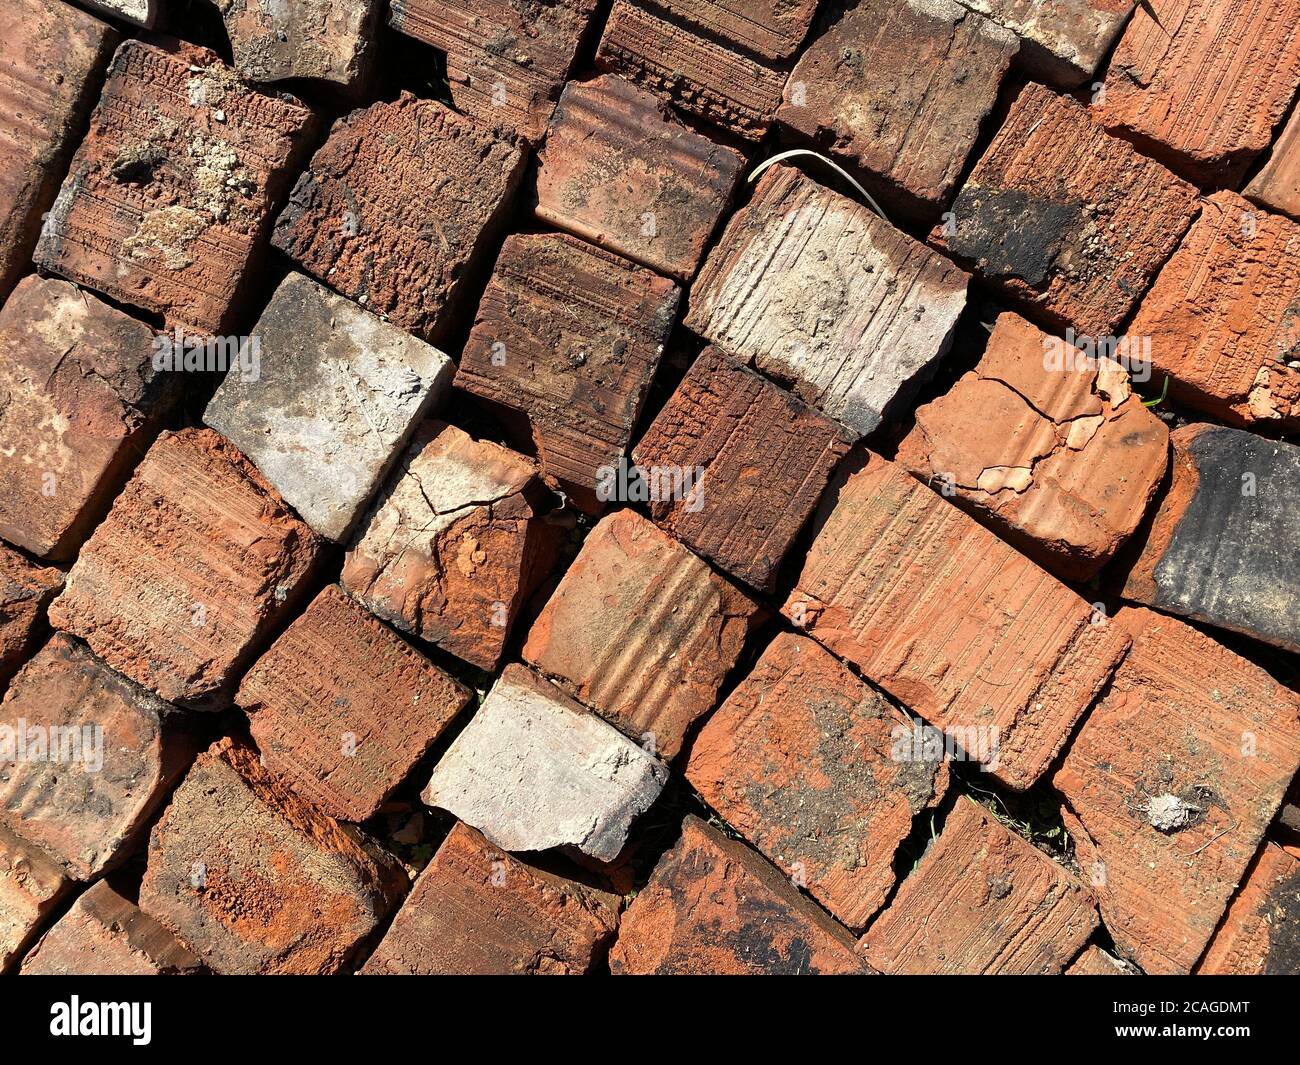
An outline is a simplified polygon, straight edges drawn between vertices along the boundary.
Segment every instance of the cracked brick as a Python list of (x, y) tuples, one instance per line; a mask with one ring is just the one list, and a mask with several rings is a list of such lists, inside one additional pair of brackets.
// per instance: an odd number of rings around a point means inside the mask
[(1269, 209), (1286, 215), (1294, 219), (1300, 219), (1300, 110), (1293, 109), (1291, 116), (1277, 137), (1266, 163), (1251, 180), (1244, 193), (1247, 198)]
[(59, 569), (35, 565), (0, 543), (0, 689), (23, 663), (32, 649), (46, 620), (46, 608), (63, 587), (64, 575)]

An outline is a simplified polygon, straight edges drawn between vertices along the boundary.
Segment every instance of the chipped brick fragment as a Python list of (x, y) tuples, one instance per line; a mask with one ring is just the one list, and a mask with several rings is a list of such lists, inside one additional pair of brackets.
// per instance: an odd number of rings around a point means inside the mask
[(235, 701), (250, 714), (250, 730), (268, 770), (331, 817), (358, 823), (372, 816), (447, 726), (469, 702), (472, 694), (417, 652), (336, 586), (327, 586), (258, 661), (241, 684)]
[(17, 671), (33, 648), (33, 643), (45, 621), (46, 607), (63, 587), (64, 575), (60, 570), (35, 565), (0, 543), (0, 687)]
[(796, 51), (805, 39), (817, 8), (817, 0), (645, 0), (646, 6), (684, 25), (692, 26), (710, 36), (733, 43), (743, 50), (770, 60), (786, 59)]
[(685, 324), (698, 334), (755, 365), (766, 374), (788, 384), (796, 396), (864, 436), (875, 428), (890, 404), (906, 399), (949, 347), (955, 323), (965, 303), (968, 276), (949, 261), (889, 225), (869, 209), (818, 184), (790, 166), (777, 165), (762, 174), (751, 202), (733, 216), (708, 258), (691, 293)]
[(1065, 975), (1105, 976), (1116, 975), (1136, 975), (1136, 971), (1127, 963), (1096, 946), (1089, 946), (1065, 971)]
[(267, 634), (296, 605), (295, 600), (316, 559), (320, 543), (235, 447), (210, 429), (162, 433), (81, 552), (69, 575), (63, 594), (50, 606), (51, 624), (84, 639), (109, 666), (174, 703), (205, 709), (222, 709), (238, 676)]
[(475, 440), (454, 426), (430, 419), (418, 430), (387, 488), (361, 525), (344, 563), (341, 581), (346, 589), (376, 615), (484, 669), (495, 669), (517, 616), (554, 561), (558, 537), (542, 517), (547, 508), (545, 491), (532, 461), (499, 445)]
[(1294, 219), (1300, 219), (1300, 109), (1293, 109), (1291, 116), (1277, 137), (1267, 161), (1247, 186), (1244, 196), (1268, 209), (1285, 214)]
[[(771, 592), (781, 562), (803, 524), (812, 513), (834, 469), (854, 441), (851, 433), (716, 348), (708, 348), (696, 360), (679, 386), (634, 450), (634, 458), (649, 483), (652, 513), (660, 525), (697, 552), (758, 589)], [(691, 470), (690, 491), (676, 490), (660, 478), (662, 471)]]
[(149, 28), (153, 26), (157, 17), (160, 0), (81, 0), (87, 7), (139, 26)]
[(582, 975), (615, 934), (621, 900), (616, 896), (523, 862), (490, 844), (477, 830), (458, 822), (418, 879), (387, 934), (362, 970), (363, 975)]
[(1274, 844), (1265, 842), (1239, 892), (1230, 905), (1223, 923), (1197, 969), (1200, 974), (1240, 975), (1300, 975), (1300, 860)]
[(885, 913), (873, 923), (860, 945), (870, 964), (886, 974), (1053, 975), (1061, 973), (1097, 927), (1097, 913), (1087, 889), (1077, 877), (1002, 824), (985, 808), (963, 795), (948, 816), (937, 839), (899, 889)]
[(964, 742), (960, 745), (1003, 782), (1018, 789), (1030, 786), (1047, 768), (1123, 656), (1129, 640), (1109, 625), (1095, 624), (1091, 605), (957, 509), (885, 459), (868, 454), (863, 467), (835, 484), (818, 518), (810, 555), (782, 612), (834, 653), (856, 664), (866, 676), (948, 735), (982, 744), (982, 757)]
[(751, 598), (667, 534), (631, 510), (622, 510), (603, 519), (588, 535), (579, 554), (535, 622), (522, 652), (525, 659), (626, 733), (669, 760), (676, 755), (691, 724), (715, 704), (719, 688), (736, 662), (760, 608)]
[(59, 862), (22, 839), (0, 823), (0, 973), (7, 973), (21, 957), (47, 917), (72, 887)]
[(440, 103), (403, 93), (396, 101), (376, 103), (340, 118), (297, 182), (275, 226), (273, 244), (314, 277), (361, 306), (436, 344), (453, 324), (467, 276), (477, 269), (500, 225), (524, 170), (525, 152), (484, 127)]
[(1133, 648), (1106, 693), (1087, 718), (1052, 781), (1068, 802), (1066, 825), (1073, 838), (1081, 870), (1096, 892), (1104, 921), (1120, 952), (1152, 974), (1187, 973), (1202, 954), (1300, 764), (1300, 700), (1261, 670), (1181, 621), (1138, 608), (1120, 610), (1111, 624), (1134, 633)]
[(947, 787), (948, 769), (942, 758), (910, 758), (913, 723), (812, 640), (784, 632), (772, 642), (749, 674), (706, 723), (692, 745), (685, 772), (689, 782), (713, 809), (848, 927), (860, 930), (885, 900), (895, 881), (893, 866), (896, 850), (909, 833), (915, 816), (939, 803)]

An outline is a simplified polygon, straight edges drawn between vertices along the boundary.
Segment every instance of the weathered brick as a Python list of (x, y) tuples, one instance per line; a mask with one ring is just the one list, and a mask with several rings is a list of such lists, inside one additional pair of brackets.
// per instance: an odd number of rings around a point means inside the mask
[(467, 276), (478, 268), (507, 211), (524, 169), (525, 152), (436, 101), (418, 99), (404, 92), (395, 102), (379, 102), (340, 118), (299, 179), (274, 229), (273, 244), (312, 275), (343, 295), (426, 340), (437, 343), (453, 325)]
[(1084, 581), (1093, 577), (1138, 527), (1166, 469), (1169, 431), (1131, 392), (1128, 372), (1112, 359), (1083, 352), (1009, 312), (999, 316), (982, 360), (943, 396), (917, 410), (915, 427), (899, 445), (896, 462), (955, 502), (1052, 573), (1068, 580)]
[(448, 86), (456, 108), (486, 123), (505, 125), (533, 144), (541, 139), (597, 6), (596, 0), (549, 0), (541, 5), (527, 0), (480, 0), (472, 6), (450, 0), (391, 0), (389, 22), (397, 31), (433, 46), (446, 54)]
[(707, 35), (731, 42), (748, 52), (773, 61), (788, 58), (798, 49), (806, 37), (817, 7), (817, 0), (645, 0), (647, 6), (703, 31)]
[(1270, 209), (1300, 220), (1300, 108), (1294, 111), (1275, 141), (1268, 160), (1247, 186), (1244, 195), (1251, 200)]
[(421, 796), (425, 803), (446, 810), (484, 833), (494, 843), (509, 851), (537, 851), (570, 845), (604, 862), (614, 859), (622, 849), (632, 822), (654, 802), (668, 777), (665, 765), (523, 665), (507, 665), (472, 719), (440, 760)]
[(59, 863), (36, 847), (18, 837), (0, 822), (0, 973), (6, 973), (22, 955), (44, 921), (72, 886)]
[(85, 6), (137, 25), (148, 28), (153, 26), (158, 14), (159, 0), (82, 0)]
[(867, 0), (847, 13), (805, 51), (785, 85), (784, 102), (777, 116), (779, 123), (857, 170), (874, 194), (909, 216), (934, 218), (952, 194), (985, 120), (994, 108), (1002, 80), (1019, 48), (1014, 33), (971, 13), (952, 0)]
[(266, 633), (290, 610), (318, 555), (319, 543), (304, 523), (297, 520), (244, 456), (210, 429), (162, 433), (79, 555), (62, 594), (50, 607), (51, 624), (82, 638), (108, 665), (172, 702), (207, 709), (220, 709)]
[(438, 645), (482, 669), (495, 669), (517, 616), (554, 561), (557, 535), (543, 519), (545, 492), (532, 461), (495, 443), (475, 440), (454, 426), (431, 419), (418, 429), (389, 486), (363, 523), (344, 563), (341, 580), (345, 588), (380, 618)]
[(588, 971), (595, 956), (604, 948), (617, 927), (620, 898), (525, 863), (491, 845), (478, 831), (458, 822), (418, 879), (385, 937), (361, 972), (372, 975), (579, 975)]
[(11, 0), (0, 13), (0, 38), (6, 45), (0, 60), (0, 299), (6, 296), (18, 278), (25, 272), (40, 230), (42, 215), (52, 205), (82, 125), (94, 101), (118, 35), (105, 24), (67, 4), (36, 0)]
[(631, 510), (622, 510), (603, 519), (591, 532), (528, 635), (522, 657), (631, 736), (670, 760), (680, 750), (685, 732), (696, 719), (715, 705), (719, 687), (737, 660), (759, 609), (754, 601), (667, 534)]
[(0, 543), (0, 686), (4, 685), (22, 664), (33, 647), (33, 642), (45, 621), (46, 607), (62, 588), (65, 575), (58, 569), (35, 566)]
[(154, 331), (66, 281), (33, 276), (24, 277), (0, 311), (0, 537), (44, 558), (71, 559), (149, 444), (174, 389), (153, 370)]
[(1273, 424), (1286, 431), (1300, 423), (1300, 223), (1259, 210), (1233, 192), (1219, 192), (1204, 201), (1202, 212), (1142, 303), (1129, 331), (1132, 335), (1149, 338), (1155, 375), (1168, 375), (1170, 396), (1234, 425)]
[(572, 82), (564, 89), (538, 160), (536, 215), (542, 220), (683, 282), (693, 277), (707, 243), (732, 194), (744, 161), (743, 155), (684, 127), (656, 97), (620, 78), (608, 75), (583, 83)]
[(854, 952), (853, 937), (810, 901), (802, 897), (778, 870), (742, 843), (726, 838), (694, 816), (686, 817), (678, 844), (660, 859), (650, 879), (627, 908), (609, 961), (615, 975), (802, 975), (867, 973), (869, 969)]
[(860, 945), (870, 965), (887, 974), (1051, 975), (1060, 974), (1087, 941), (1097, 924), (1097, 912), (1083, 882), (1021, 837), (1006, 828), (986, 809), (963, 795), (948, 816), (937, 840), (902, 884), (886, 912), (873, 923)]
[(254, 329), (261, 351), (261, 364), (255, 376), (231, 368), (206, 410), (203, 420), (235, 443), (316, 533), (330, 540), (344, 541), (403, 449), (416, 425), (443, 401), (456, 369), (448, 356), (299, 274), (290, 274), (280, 285)]
[(567, 234), (519, 234), (507, 238), (477, 312), (477, 318), (461, 356), (456, 386), (488, 402), (517, 440), (530, 442), (538, 454), (543, 474), (556, 481), (583, 506), (594, 507), (602, 469), (616, 467), (627, 448), (674, 322), (680, 291), (674, 283)]
[(1069, 966), (1064, 975), (1104, 976), (1115, 975), (1137, 975), (1126, 962), (1114, 957), (1096, 946), (1090, 946)]
[(226, 738), (201, 755), (175, 793), (169, 807), (151, 833), (147, 865), (139, 897), (140, 907), (166, 925), (215, 972), (226, 974), (316, 975), (339, 972), (398, 902), (408, 883), (399, 863), (357, 829), (339, 824), (296, 796), (259, 767), (257, 753)]
[(106, 881), (99, 881), (77, 899), (68, 913), (52, 926), (25, 957), (20, 968), (21, 975), (79, 976), (94, 975), (194, 975), (202, 970), (201, 960), (162, 925), (112, 889)]
[(948, 769), (942, 760), (910, 758), (911, 721), (812, 640), (784, 632), (774, 640), (745, 679), (709, 719), (693, 743), (685, 775), (697, 792), (731, 825), (850, 928), (861, 929), (884, 902), (895, 881), (893, 863), (898, 846), (909, 835), (914, 817), (938, 803), (947, 787)]
[(1132, 631), (1135, 644), (1105, 695), (1089, 715), (1053, 780), (1073, 815), (1066, 818), (1083, 874), (1093, 884), (1105, 923), (1119, 950), (1149, 973), (1187, 973), (1201, 955), (1300, 763), (1300, 700), (1258, 668), (1182, 622), (1148, 611), (1129, 608), (1119, 611), (1112, 624)]
[(759, 60), (726, 43), (697, 33), (626, 0), (615, 1), (595, 58), (597, 68), (623, 77), (675, 105), (679, 110), (748, 140), (760, 140), (766, 133), (781, 102), (781, 93), (789, 67)]
[[(782, 559), (818, 501), (834, 469), (853, 443), (853, 435), (718, 349), (710, 347), (701, 354), (632, 453), (653, 487), (651, 510), (657, 522), (697, 552), (758, 589), (772, 591)], [(692, 470), (690, 494), (655, 489), (655, 471)]]
[(1300, 586), (1294, 578), (1294, 562), (1300, 551), (1300, 447), (1261, 438), (1245, 431), (1197, 423), (1172, 432), (1171, 484), (1151, 522), (1133, 541), (1135, 560), (1126, 552), (1121, 596), (1164, 611), (1249, 635), (1292, 651), (1300, 651)]
[(1078, 102), (1031, 83), (1020, 93), (1007, 118), (954, 202), (950, 223), (934, 234), (959, 261), (972, 263), (976, 273), (1024, 309), (1029, 318), (1059, 333), (1070, 327), (1092, 337), (1107, 337), (1129, 314), (1190, 223), (1197, 206), (1196, 189), (1123, 141), (1106, 133)]
[(1123, 132), (1148, 152), (1199, 183), (1238, 186), (1252, 160), (1270, 146), (1273, 131), (1287, 113), (1300, 82), (1300, 50), (1295, 44), (1300, 27), (1300, 0), (1154, 0), (1138, 7), (1110, 61), (1099, 119), (1107, 128)]
[(1272, 843), (1265, 843), (1197, 970), (1200, 974), (1239, 975), (1300, 975), (1300, 860)]
[(119, 863), (133, 847), (150, 818), (194, 756), (194, 741), (168, 704), (105, 666), (78, 642), (58, 632), (15, 677), (0, 708), (0, 817), (15, 831), (64, 864), (72, 879), (86, 881)]
[(250, 714), (250, 729), (267, 769), (330, 816), (357, 823), (370, 817), (471, 699), (471, 693), (411, 647), (335, 586), (328, 586), (262, 657), (243, 680), (235, 701)]
[(168, 324), (206, 334), (224, 334), (240, 308), (255, 252), (261, 247), (273, 209), (298, 162), (311, 122), (311, 112), (289, 100), (257, 94), (243, 85), (213, 52), (177, 41), (152, 45), (132, 40), (122, 45), (111, 62), (103, 95), (40, 237), (35, 256), (36, 264), (119, 301), (163, 315)]
[(869, 209), (818, 184), (791, 167), (778, 165), (763, 173), (751, 202), (733, 216), (708, 258), (691, 293), (685, 323), (689, 328), (788, 385), (801, 399), (862, 435), (874, 430), (892, 402), (905, 400), (949, 347), (955, 323), (965, 303), (968, 276), (950, 262), (889, 225)]
[(886, 460), (868, 453), (863, 467), (837, 484), (818, 518), (816, 535), (802, 573), (783, 610), (798, 625), (929, 722), (954, 736), (980, 739), (989, 752), (983, 767), (1014, 788), (1027, 788), (1046, 770), (1076, 723), (1109, 678), (1130, 641), (1111, 626), (1096, 624), (1089, 604), (960, 511)]

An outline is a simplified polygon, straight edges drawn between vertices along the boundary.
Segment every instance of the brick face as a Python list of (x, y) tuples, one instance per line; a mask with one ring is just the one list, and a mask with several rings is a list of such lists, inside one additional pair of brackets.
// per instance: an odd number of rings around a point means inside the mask
[(0, 974), (11, 971), (37, 934), (41, 925), (70, 889), (71, 883), (57, 861), (36, 847), (17, 836), (0, 823)]
[(1300, 861), (1280, 847), (1266, 841), (1205, 956), (1196, 969), (1199, 974), (1232, 975), (1294, 975), (1300, 968)]
[(787, 58), (797, 50), (806, 36), (816, 11), (816, 0), (691, 0), (646, 0), (648, 6), (710, 35), (732, 42), (743, 50), (773, 60)]
[(1300, 219), (1300, 113), (1294, 110), (1282, 130), (1278, 135), (1268, 160), (1247, 186), (1245, 194), (1249, 199), (1271, 210), (1285, 214), (1294, 219)]
[(0, 687), (16, 672), (33, 648), (45, 620), (46, 607), (62, 588), (64, 575), (57, 569), (33, 565), (21, 556), (0, 543)]

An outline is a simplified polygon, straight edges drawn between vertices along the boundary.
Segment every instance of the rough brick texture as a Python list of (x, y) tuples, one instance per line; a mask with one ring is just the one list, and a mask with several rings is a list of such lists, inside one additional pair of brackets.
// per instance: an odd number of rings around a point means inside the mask
[(84, 0), (85, 6), (131, 23), (144, 27), (153, 27), (159, 8), (159, 0)]
[(729, 41), (746, 51), (773, 60), (788, 58), (795, 52), (806, 37), (817, 7), (817, 0), (646, 0), (648, 6), (682, 23), (704, 31), (705, 35)]
[(64, 575), (58, 569), (35, 566), (0, 543), (0, 687), (19, 669), (33, 647), (34, 640), (44, 624), (46, 607), (63, 586)]
[(1136, 5), (1135, 0), (958, 0), (966, 7), (985, 16), (1015, 32), (1021, 38), (1020, 63), (1036, 77), (1064, 88), (1075, 88), (1094, 74), (1120, 34)]
[(1272, 843), (1265, 843), (1238, 894), (1231, 903), (1224, 921), (1197, 970), (1200, 974), (1243, 975), (1300, 975), (1300, 860)]
[(36, 847), (24, 841), (0, 823), (0, 974), (8, 972), (21, 957), (48, 915), (58, 905), (71, 886), (59, 863)]
[(1090, 946), (1069, 966), (1064, 975), (1104, 976), (1117, 975), (1136, 975), (1135, 971), (1125, 962), (1114, 957), (1096, 946)]
[(51, 623), (82, 638), (110, 666), (171, 702), (202, 708), (221, 708), (265, 633), (296, 606), (295, 598), (318, 554), (318, 541), (304, 524), (296, 519), (246, 458), (213, 431), (188, 429), (162, 435), (150, 450), (106, 518), (89, 539), (68, 576), (64, 592), (50, 607)]
[(1244, 194), (1251, 200), (1269, 209), (1300, 220), (1300, 110), (1293, 110), (1291, 116), (1277, 137), (1268, 160), (1247, 186)]

